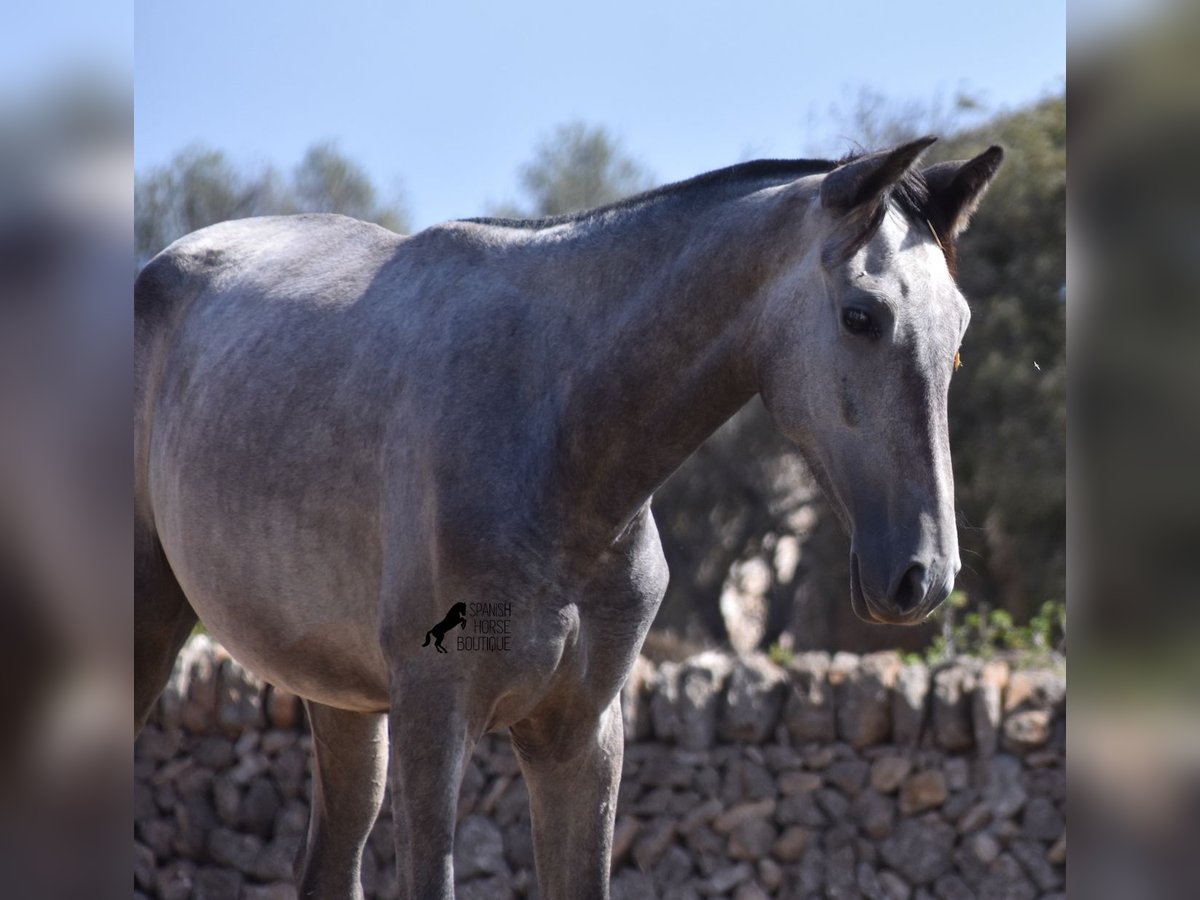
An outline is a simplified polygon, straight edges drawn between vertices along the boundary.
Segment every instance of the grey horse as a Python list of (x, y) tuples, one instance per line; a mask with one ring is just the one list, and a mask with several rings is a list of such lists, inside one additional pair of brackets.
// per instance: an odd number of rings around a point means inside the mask
[[(952, 277), (954, 244), (1003, 157), (995, 146), (967, 162), (917, 166), (930, 138), (842, 161), (760, 161), (733, 166), (585, 213), (545, 220), (455, 220), (407, 237), (339, 216), (293, 216), (226, 222), (184, 237), (148, 263), (136, 281), (135, 503), (136, 571), (135, 730), (141, 727), (197, 617), (245, 666), (304, 698), (314, 736), (315, 776), (311, 820), (297, 875), (302, 897), (361, 897), (359, 858), (390, 778), (401, 894), (413, 900), (454, 897), (452, 854), (459, 783), (475, 743), (484, 732), (507, 728), (528, 785), (540, 897), (555, 900), (606, 897), (623, 740), (619, 694), (661, 601), (668, 575), (649, 505), (652, 493), (699, 444), (757, 392), (783, 432), (799, 446), (852, 537), (852, 604), (865, 619), (898, 624), (920, 621), (948, 594), (959, 566), (947, 424), (947, 389), (970, 312)], [(467, 626), (446, 629), (446, 654), (422, 646), (422, 639), (462, 602)]]

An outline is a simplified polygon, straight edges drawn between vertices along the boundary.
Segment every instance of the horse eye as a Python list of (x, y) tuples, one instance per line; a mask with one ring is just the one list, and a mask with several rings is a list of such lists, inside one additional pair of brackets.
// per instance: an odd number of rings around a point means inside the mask
[(855, 335), (869, 335), (873, 337), (878, 336), (878, 329), (871, 315), (863, 309), (854, 307), (847, 307), (842, 314), (842, 322), (847, 331)]

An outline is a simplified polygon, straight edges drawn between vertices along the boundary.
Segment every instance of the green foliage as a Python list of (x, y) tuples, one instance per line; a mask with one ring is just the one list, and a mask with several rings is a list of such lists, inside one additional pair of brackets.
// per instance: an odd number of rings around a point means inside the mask
[(577, 121), (561, 125), (538, 144), (532, 160), (521, 168), (520, 181), (528, 202), (524, 205), (505, 205), (492, 210), (496, 215), (517, 216), (550, 216), (568, 213), (613, 202), (652, 187), (653, 180), (641, 165), (623, 151), (618, 140), (602, 126), (593, 126)]
[(772, 662), (782, 667), (787, 667), (794, 661), (795, 655), (793, 651), (780, 642), (776, 641), (770, 645), (768, 652), (768, 656)]
[(197, 145), (181, 151), (167, 164), (135, 178), (135, 254), (141, 264), (179, 237), (217, 222), (251, 216), (308, 212), (342, 213), (399, 231), (407, 230), (406, 216), (399, 204), (379, 203), (377, 191), (364, 171), (329, 142), (312, 146), (287, 181), (271, 166), (252, 173), (237, 169), (222, 151)]
[(1066, 629), (1066, 606), (1060, 601), (1045, 601), (1025, 625), (1016, 625), (1011, 612), (981, 604), (968, 612), (968, 597), (964, 592), (955, 591), (933, 617), (940, 625), (941, 630), (922, 654), (910, 654), (907, 659), (923, 659), (932, 665), (962, 656), (971, 656), (988, 659), (1001, 655), (1012, 658), (1021, 663), (1044, 662), (1065, 649)]

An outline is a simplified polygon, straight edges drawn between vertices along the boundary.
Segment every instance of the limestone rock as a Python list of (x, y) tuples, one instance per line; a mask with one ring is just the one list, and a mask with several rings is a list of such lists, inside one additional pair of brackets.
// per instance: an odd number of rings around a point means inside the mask
[(466, 881), (475, 877), (508, 874), (508, 866), (505, 859), (502, 833), (495, 822), (482, 816), (472, 814), (459, 823), (454, 845), (454, 866), (456, 880)]
[[(861, 748), (887, 740), (892, 734), (892, 689), (902, 668), (898, 655), (890, 651), (863, 656), (858, 665), (848, 670), (835, 688), (839, 737), (855, 748)], [(838, 671), (836, 663), (831, 666), (831, 680)]]
[(896, 744), (904, 746), (916, 746), (920, 740), (926, 724), (930, 677), (928, 668), (921, 661), (904, 665), (898, 673), (892, 694), (893, 739)]
[(762, 654), (737, 659), (729, 678), (720, 725), (720, 734), (723, 741), (758, 744), (764, 741), (772, 734), (779, 720), (783, 704), (787, 696), (788, 674)]
[(880, 844), (880, 854), (885, 862), (914, 885), (930, 884), (947, 871), (951, 864), (951, 857), (956, 837), (954, 829), (933, 815), (902, 821), (893, 833)]
[(976, 675), (974, 669), (965, 662), (957, 662), (941, 669), (934, 676), (932, 716), (934, 734), (937, 744), (947, 750), (960, 752), (970, 748), (974, 740), (974, 730), (972, 714)]
[(907, 816), (916, 814), (943, 804), (948, 795), (944, 774), (941, 770), (926, 770), (913, 775), (905, 782), (899, 798), (899, 809), (901, 814)]
[(784, 708), (784, 721), (791, 738), (798, 743), (813, 741), (832, 741), (836, 735), (836, 722), (833, 691), (828, 681), (830, 658), (827, 653), (819, 652), (797, 654), (788, 667), (791, 685), (791, 690)]

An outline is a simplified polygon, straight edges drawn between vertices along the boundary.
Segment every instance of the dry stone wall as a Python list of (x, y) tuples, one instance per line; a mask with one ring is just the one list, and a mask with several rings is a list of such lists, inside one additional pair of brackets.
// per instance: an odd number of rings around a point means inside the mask
[[(891, 655), (802, 654), (784, 669), (767, 660), (707, 652), (679, 663), (639, 660), (624, 693), (626, 748), (613, 849), (613, 898), (872, 898), (1021, 900), (1065, 896), (1065, 675), (1050, 669), (1012, 670), (1004, 662), (965, 660), (932, 670)], [(282, 900), (296, 896), (290, 882), (294, 858), (304, 838), (310, 790), (309, 738), (297, 699), (263, 684), (203, 636), (187, 645), (151, 721), (135, 745), (134, 897)], [(505, 735), (488, 735), (480, 744), (462, 783), (455, 856), (459, 900), (537, 897), (526, 788)], [(389, 804), (385, 803), (364, 855), (364, 884), (368, 898), (396, 898)]]

